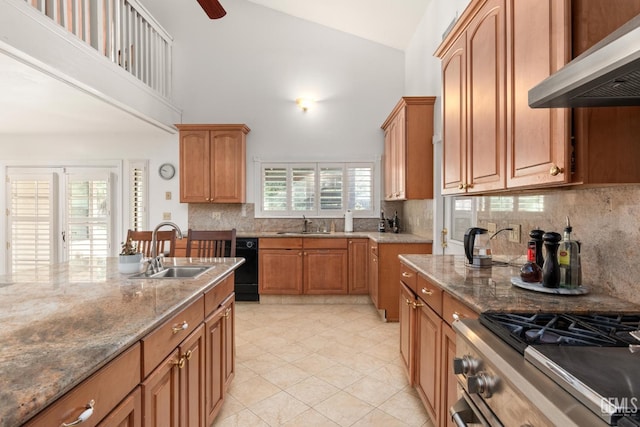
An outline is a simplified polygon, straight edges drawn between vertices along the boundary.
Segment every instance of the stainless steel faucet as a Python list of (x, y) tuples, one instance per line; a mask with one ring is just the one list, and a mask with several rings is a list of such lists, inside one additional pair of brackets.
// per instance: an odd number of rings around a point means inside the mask
[(164, 266), (163, 262), (164, 254), (157, 254), (157, 234), (158, 230), (164, 226), (169, 226), (174, 228), (177, 233), (177, 237), (182, 240), (183, 234), (179, 226), (171, 221), (165, 221), (158, 224), (155, 228), (152, 233), (151, 248), (151, 259), (147, 262), (149, 262), (145, 271), (146, 274), (150, 268), (152, 272), (149, 274), (154, 274), (160, 271), (164, 270)]
[(312, 222), (312, 221), (307, 219), (305, 215), (303, 215), (304, 224), (303, 227), (303, 233), (307, 233), (309, 231), (308, 228), (309, 224), (313, 223)]

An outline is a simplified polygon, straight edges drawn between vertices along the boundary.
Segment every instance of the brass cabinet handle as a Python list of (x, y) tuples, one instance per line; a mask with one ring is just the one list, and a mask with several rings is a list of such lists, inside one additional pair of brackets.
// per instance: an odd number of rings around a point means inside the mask
[(406, 299), (406, 304), (408, 305), (412, 305), (413, 301), (412, 301), (408, 299)]
[(412, 274), (406, 272), (402, 272), (402, 277), (408, 278), (412, 277)]
[(452, 315), (454, 321), (456, 321), (460, 320), (462, 316), (457, 312), (454, 312)]
[(187, 359), (185, 360), (190, 360), (190, 359), (192, 356), (192, 350), (188, 350), (185, 354), (184, 357)]
[(464, 186), (461, 182), (458, 186), (458, 189), (462, 190), (463, 188), (464, 190)]
[(88, 403), (85, 410), (81, 413), (75, 421), (70, 423), (64, 423), (63, 422), (62, 427), (67, 427), (76, 426), (83, 423), (90, 418), (93, 414), (93, 410), (95, 402), (92, 398)]
[(415, 309), (419, 307), (423, 307), (424, 305), (423, 303), (415, 302), (413, 302), (413, 308)]
[(429, 296), (433, 294), (433, 291), (431, 290), (425, 289), (427, 288), (422, 288), (421, 292), (424, 294)]
[(222, 315), (226, 318), (228, 318), (229, 317), (231, 312), (231, 308), (227, 308), (225, 311), (224, 315)]
[(183, 323), (179, 325), (174, 325), (172, 328), (173, 334), (175, 334), (177, 333), (185, 330), (188, 329), (188, 323), (185, 321), (183, 321)]
[(564, 173), (564, 168), (558, 167), (557, 165), (553, 165), (550, 169), (550, 171), (549, 172), (551, 176), (556, 176), (562, 173)]
[(178, 359), (179, 360), (172, 363), (178, 367), (180, 369), (184, 368), (186, 361), (186, 359), (185, 354)]

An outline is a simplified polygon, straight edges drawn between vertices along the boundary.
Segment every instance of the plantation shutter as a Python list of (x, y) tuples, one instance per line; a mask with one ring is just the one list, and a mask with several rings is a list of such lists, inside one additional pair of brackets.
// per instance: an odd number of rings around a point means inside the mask
[(374, 184), (373, 167), (369, 164), (363, 164), (361, 165), (347, 165), (347, 181), (348, 185), (347, 192), (347, 208), (354, 212), (359, 211), (374, 211), (373, 200)]
[(146, 161), (136, 161), (130, 163), (130, 179), (129, 220), (129, 228), (137, 231), (148, 230), (147, 221), (148, 192), (147, 185), (148, 178)]

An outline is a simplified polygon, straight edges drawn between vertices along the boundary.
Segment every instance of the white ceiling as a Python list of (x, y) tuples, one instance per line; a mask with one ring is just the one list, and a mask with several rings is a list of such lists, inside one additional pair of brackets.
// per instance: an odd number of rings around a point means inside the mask
[[(158, 131), (158, 129), (113, 106), (50, 75), (44, 73), (0, 51), (0, 134), (41, 133), (141, 132)], [(430, 0), (248, 0), (254, 3), (385, 45), (402, 50), (407, 46)]]
[[(248, 0), (255, 3), (297, 17), (351, 34), (397, 49), (404, 50), (408, 45), (431, 0)], [(224, 7), (224, 2), (229, 0), (220, 0)]]

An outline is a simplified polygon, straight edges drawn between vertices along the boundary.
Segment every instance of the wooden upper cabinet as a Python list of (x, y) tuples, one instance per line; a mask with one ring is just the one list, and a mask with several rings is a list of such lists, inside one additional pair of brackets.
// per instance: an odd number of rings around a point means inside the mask
[(505, 0), (489, 0), (472, 3), (461, 18), (461, 23), (439, 48), (436, 55), (442, 58), (444, 123), (443, 166), (442, 174), (443, 194), (490, 191), (505, 188), (505, 140), (506, 136), (505, 113), (506, 104), (505, 45)]
[[(640, 133), (640, 107), (574, 108), (574, 137), (576, 166), (573, 181), (591, 184), (608, 183), (640, 183), (640, 145), (637, 138)], [(573, 57), (579, 55), (633, 17), (640, 14), (640, 0), (572, 0), (572, 17)]]
[(185, 203), (244, 203), (246, 196), (246, 135), (250, 130), (245, 124), (236, 125), (176, 125), (180, 131), (180, 202)]
[(528, 104), (528, 91), (537, 84), (567, 63), (570, 58), (570, 20), (568, 0), (541, 1), (537, 0), (508, 0), (507, 5), (507, 15), (512, 18), (507, 20), (508, 45), (507, 54), (508, 84), (507, 97), (508, 101), (507, 116), (507, 187), (531, 186), (567, 183), (571, 181), (570, 132), (570, 110), (565, 108), (541, 109), (531, 109)]
[(403, 97), (398, 103), (381, 127), (385, 133), (384, 163), (385, 167), (384, 176), (384, 200), (433, 199), (433, 117), (435, 97)]

